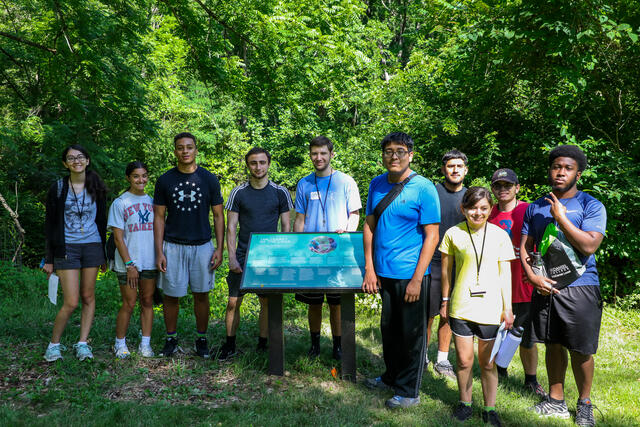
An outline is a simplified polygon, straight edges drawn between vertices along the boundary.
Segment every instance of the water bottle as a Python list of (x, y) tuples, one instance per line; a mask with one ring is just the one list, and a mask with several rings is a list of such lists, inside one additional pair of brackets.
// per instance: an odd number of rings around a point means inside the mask
[(535, 274), (539, 276), (548, 277), (546, 271), (545, 267), (544, 262), (540, 253), (541, 252), (532, 252), (531, 254), (531, 258), (532, 262), (531, 267), (534, 273)]
[(496, 365), (503, 368), (507, 368), (514, 355), (522, 340), (522, 336), (524, 329), (521, 325), (519, 327), (511, 329), (502, 342), (499, 349), (497, 354), (495, 360)]

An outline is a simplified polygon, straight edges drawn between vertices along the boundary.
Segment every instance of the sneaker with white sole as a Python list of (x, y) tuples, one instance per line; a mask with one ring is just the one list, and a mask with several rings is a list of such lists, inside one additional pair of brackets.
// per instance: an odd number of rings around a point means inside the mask
[(553, 399), (549, 396), (538, 404), (531, 408), (534, 411), (541, 417), (545, 417), (565, 419), (569, 419), (570, 415), (566, 404), (564, 400), (560, 401)]
[(93, 359), (92, 349), (91, 349), (90, 345), (77, 343), (78, 344), (74, 344), (73, 348), (74, 348), (76, 353), (76, 357), (81, 361), (82, 361), (86, 359)]
[(434, 370), (437, 374), (454, 379), (456, 379), (456, 375), (454, 369), (452, 365), (448, 360), (443, 360), (445, 361), (438, 362), (434, 364)]
[(390, 409), (402, 409), (407, 408), (418, 405), (420, 402), (420, 397), (413, 398), (400, 396), (395, 394), (392, 398), (388, 399), (385, 403), (386, 407)]
[(596, 423), (593, 412), (594, 406), (589, 399), (583, 402), (578, 400), (576, 409), (576, 413), (575, 422), (578, 426), (589, 427), (593, 427)]
[(146, 357), (154, 357), (155, 355), (150, 345), (144, 345), (140, 344), (138, 348), (138, 352), (141, 356)]
[(123, 359), (127, 358), (131, 355), (130, 354), (129, 350), (126, 344), (122, 344), (124, 345), (117, 346), (113, 345), (113, 350), (115, 354), (116, 358)]
[(59, 359), (63, 359), (63, 357), (61, 353), (62, 351), (66, 351), (67, 347), (61, 344), (56, 344), (58, 345), (49, 346), (46, 351), (44, 357), (45, 361), (51, 362), (55, 361)]

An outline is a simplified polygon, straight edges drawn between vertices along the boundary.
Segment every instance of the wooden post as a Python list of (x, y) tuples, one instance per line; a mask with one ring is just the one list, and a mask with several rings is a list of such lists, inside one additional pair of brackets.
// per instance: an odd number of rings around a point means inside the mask
[(268, 373), (271, 375), (284, 375), (284, 346), (283, 323), (283, 299), (282, 294), (269, 294), (268, 299), (268, 314), (269, 336), (269, 364)]

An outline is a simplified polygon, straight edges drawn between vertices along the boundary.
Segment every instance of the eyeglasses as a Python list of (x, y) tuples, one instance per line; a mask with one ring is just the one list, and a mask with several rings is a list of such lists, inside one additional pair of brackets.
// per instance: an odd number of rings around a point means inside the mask
[(76, 156), (67, 156), (66, 159), (67, 163), (73, 163), (77, 161), (79, 162), (83, 162), (87, 160), (87, 157), (84, 155), (80, 154)]
[(493, 184), (492, 183), (492, 188), (496, 189), (497, 190), (506, 189), (504, 190), (509, 190), (513, 188), (515, 184), (506, 182), (504, 183), (497, 182)]
[(410, 152), (406, 150), (400, 150), (394, 151), (390, 149), (383, 151), (383, 157), (387, 158), (391, 158), (395, 155), (396, 155), (398, 159), (402, 159)]

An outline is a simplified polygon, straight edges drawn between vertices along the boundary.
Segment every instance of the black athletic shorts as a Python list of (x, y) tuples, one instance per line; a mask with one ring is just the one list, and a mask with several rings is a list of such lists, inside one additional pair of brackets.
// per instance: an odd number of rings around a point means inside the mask
[(602, 313), (602, 301), (599, 286), (594, 285), (586, 286), (569, 286), (561, 289), (559, 294), (551, 296), (543, 296), (534, 291), (532, 299), (531, 315), (532, 321), (532, 341), (537, 342), (543, 342), (549, 344), (560, 344), (570, 350), (586, 355), (595, 354), (597, 350)]
[[(242, 297), (248, 293), (241, 289), (241, 285), (242, 273), (232, 272), (234, 271), (229, 271), (226, 279), (228, 287), (228, 297)], [(267, 294), (263, 294), (257, 293), (258, 297), (267, 297)]]
[(325, 294), (321, 293), (296, 293), (295, 298), (296, 300), (310, 305), (323, 304), (326, 294), (326, 300), (329, 305), (340, 305), (341, 301), (341, 294), (333, 294), (329, 293)]
[(431, 283), (429, 293), (430, 296), (429, 301), (429, 306), (427, 309), (428, 319), (439, 315), (442, 300), (441, 279), (441, 264), (435, 262), (431, 264), (430, 275), (431, 273)]
[(475, 336), (480, 340), (487, 341), (495, 339), (500, 325), (491, 325), (481, 324), (467, 320), (450, 317), (449, 320), (449, 324), (454, 335), (462, 337), (471, 337)]
[(513, 327), (515, 328), (521, 326), (524, 328), (522, 339), (521, 346), (525, 348), (531, 348), (535, 343), (531, 339), (531, 333), (532, 325), (530, 313), (531, 309), (531, 302), (524, 302), (520, 303), (512, 303), (512, 310), (515, 317)]

